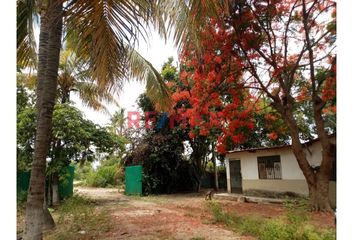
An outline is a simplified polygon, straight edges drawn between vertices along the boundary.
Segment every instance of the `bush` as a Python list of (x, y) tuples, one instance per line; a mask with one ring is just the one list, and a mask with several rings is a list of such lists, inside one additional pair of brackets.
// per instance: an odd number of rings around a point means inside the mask
[(85, 162), (83, 165), (79, 164), (77, 166), (74, 177), (76, 181), (77, 180), (80, 181), (84, 181), (89, 174), (93, 171), (91, 164), (91, 162)]
[(123, 184), (122, 179), (122, 169), (118, 167), (115, 165), (112, 166), (101, 166), (95, 171), (89, 172), (89, 173), (86, 177), (86, 183), (88, 186), (95, 187), (111, 187)]

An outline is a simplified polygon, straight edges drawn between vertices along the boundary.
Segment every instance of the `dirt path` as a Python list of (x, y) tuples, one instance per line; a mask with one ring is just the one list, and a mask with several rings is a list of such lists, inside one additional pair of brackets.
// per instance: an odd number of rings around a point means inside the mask
[(96, 206), (108, 209), (114, 222), (114, 227), (103, 239), (127, 239), (131, 240), (166, 239), (177, 240), (175, 239), (222, 240), (252, 239), (248, 237), (242, 237), (231, 231), (225, 229), (221, 226), (213, 224), (211, 218), (206, 211), (203, 196), (199, 196), (194, 194), (172, 195), (164, 195), (157, 197), (128, 197), (119, 192), (115, 189), (87, 188), (80, 187), (75, 189), (78, 194), (94, 199)]

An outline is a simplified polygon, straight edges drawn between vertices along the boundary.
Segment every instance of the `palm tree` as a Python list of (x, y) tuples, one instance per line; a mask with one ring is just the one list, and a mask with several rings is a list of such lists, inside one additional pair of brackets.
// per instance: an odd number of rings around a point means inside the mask
[(60, 59), (58, 78), (58, 101), (62, 103), (70, 102), (72, 92), (76, 92), (84, 105), (97, 111), (102, 111), (108, 114), (110, 114), (103, 103), (112, 104), (118, 104), (114, 98), (112, 93), (108, 90), (102, 89), (97, 86), (96, 82), (91, 80), (90, 76), (86, 70), (82, 68), (83, 63), (76, 57), (74, 52), (70, 49), (66, 49), (61, 52)]
[(124, 108), (119, 108), (113, 115), (111, 118), (111, 125), (110, 127), (112, 132), (121, 136), (124, 135), (125, 123), (126, 118), (125, 118), (124, 114), (125, 110)]
[[(97, 84), (93, 81), (84, 69), (81, 69), (82, 63), (75, 57), (75, 53), (70, 49), (66, 49), (61, 51), (60, 58), (58, 76), (57, 101), (63, 104), (71, 101), (71, 92), (76, 92), (83, 105), (97, 111), (101, 111), (108, 114), (110, 114), (104, 104), (104, 103), (111, 104), (118, 104), (114, 98), (112, 92), (98, 88)], [(37, 73), (18, 73), (17, 77), (21, 84), (30, 90), (35, 90), (37, 79)]]
[[(167, 31), (175, 30), (174, 38), (180, 47), (188, 39), (196, 39), (200, 20), (198, 12), (201, 8), (213, 10), (216, 1), (210, 1), (210, 4), (200, 0), (190, 0), (187, 5), (185, 0), (175, 1), (126, 0), (121, 1), (95, 0), (78, 0), (66, 1), (64, 6), (64, 0), (39, 1), (31, 0), (17, 0), (18, 19), (17, 24), (17, 32), (18, 66), (27, 67), (38, 65), (37, 72), (38, 79), (36, 88), (37, 94), (37, 116), (35, 148), (28, 194), (25, 219), (26, 223), (24, 239), (42, 239), (43, 215), (48, 216), (49, 212), (43, 211), (45, 180), (46, 158), (49, 146), (49, 137), (51, 130), (52, 115), (56, 97), (60, 52), (62, 45), (62, 34), (64, 29), (68, 39), (73, 39), (73, 48), (78, 58), (88, 60), (87, 70), (96, 82), (99, 89), (120, 91), (123, 85), (123, 81), (132, 77), (143, 78), (147, 81), (147, 89), (149, 94), (155, 93), (151, 99), (156, 101), (164, 99), (163, 104), (168, 103), (168, 93), (159, 74), (152, 68), (151, 64), (134, 51), (134, 47), (139, 35), (147, 37), (148, 23), (153, 24), (160, 34), (166, 36), (165, 22), (167, 25)], [(35, 50), (33, 24), (34, 16), (40, 16), (40, 28), (38, 54)]]

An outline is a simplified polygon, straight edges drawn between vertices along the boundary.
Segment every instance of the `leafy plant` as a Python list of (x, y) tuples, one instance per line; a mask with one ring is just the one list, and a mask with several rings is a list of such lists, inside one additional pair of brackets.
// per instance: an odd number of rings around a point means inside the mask
[(261, 240), (282, 240), (286, 239), (305, 240), (316, 240), (318, 239), (335, 240), (335, 229), (325, 229), (325, 230), (316, 228), (308, 223), (306, 215), (301, 204), (298, 206), (291, 202), (287, 203), (288, 212), (287, 217), (288, 222), (281, 219), (266, 219), (247, 216), (239, 216), (234, 213), (230, 213), (223, 210), (219, 203), (213, 201), (208, 203), (207, 204), (216, 222), (223, 223), (229, 228), (235, 232), (254, 236)]
[(81, 231), (88, 235), (83, 239), (100, 239), (99, 235), (105, 232), (107, 232), (112, 228), (112, 224), (109, 220), (109, 213), (106, 211), (98, 210), (94, 208), (94, 204), (88, 199), (79, 195), (75, 195), (68, 199), (61, 205), (57, 211), (58, 217), (58, 221), (57, 228), (52, 232), (48, 233), (45, 239), (57, 239), (55, 240), (64, 239), (78, 239), (78, 232)]

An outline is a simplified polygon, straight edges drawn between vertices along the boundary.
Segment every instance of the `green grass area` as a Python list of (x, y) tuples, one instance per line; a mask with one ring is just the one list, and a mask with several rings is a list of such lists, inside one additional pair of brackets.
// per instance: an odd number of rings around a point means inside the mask
[(55, 217), (56, 223), (56, 230), (48, 232), (45, 236), (45, 239), (50, 240), (83, 239), (100, 239), (100, 235), (105, 233), (111, 230), (112, 224), (109, 220), (109, 214), (107, 210), (101, 209), (95, 209), (94, 204), (90, 200), (78, 195), (74, 195), (74, 196), (66, 200), (58, 209), (53, 212), (53, 217)]
[(296, 205), (290, 202), (286, 203), (285, 205), (288, 210), (285, 218), (280, 217), (276, 219), (267, 219), (259, 217), (244, 216), (240, 216), (234, 213), (224, 211), (218, 202), (213, 201), (208, 203), (207, 204), (216, 222), (225, 224), (228, 228), (237, 233), (244, 235), (250, 235), (262, 240), (334, 240), (336, 237), (336, 233), (334, 229), (319, 229), (309, 223), (305, 206), (297, 204)]

